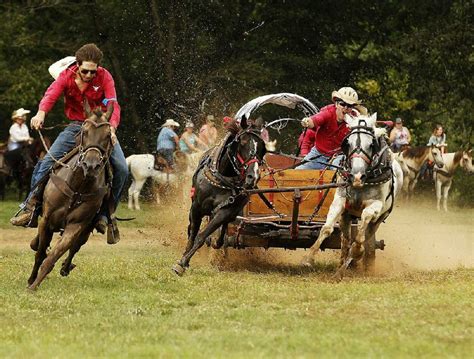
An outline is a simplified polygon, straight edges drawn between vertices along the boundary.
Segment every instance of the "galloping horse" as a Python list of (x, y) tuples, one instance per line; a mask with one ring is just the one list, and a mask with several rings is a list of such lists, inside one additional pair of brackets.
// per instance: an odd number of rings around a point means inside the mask
[(418, 180), (418, 176), (422, 166), (425, 161), (434, 161), (438, 167), (443, 167), (443, 160), (441, 150), (434, 145), (430, 146), (422, 146), (410, 148), (396, 154), (395, 158), (401, 166), (403, 173), (403, 190), (406, 194), (408, 198), (412, 197)]
[[(259, 167), (266, 152), (264, 140), (260, 137), (261, 128), (255, 125), (247, 125), (246, 117), (243, 116), (240, 125), (233, 121), (227, 127), (229, 132), (221, 144), (205, 153), (193, 177), (193, 188), (192, 203), (189, 215), (188, 238), (188, 244), (181, 260), (173, 266), (174, 272), (179, 275), (183, 274), (191, 258), (213, 232), (221, 227), (220, 235), (214, 248), (222, 247), (228, 223), (232, 222), (241, 211), (250, 198), (244, 189), (254, 188), (259, 178)], [(204, 216), (211, 216), (211, 219), (202, 231), (198, 234), (202, 220)]]
[[(189, 178), (197, 166), (192, 167), (189, 156), (178, 150), (174, 155), (175, 164), (173, 172), (168, 173), (164, 171), (155, 170), (154, 166), (155, 156), (151, 154), (144, 154), (132, 155), (126, 158), (127, 165), (132, 178), (132, 182), (129, 188), (128, 193), (129, 197), (128, 202), (128, 207), (131, 209), (140, 210), (139, 197), (141, 191), (147, 179), (151, 177), (156, 185), (170, 185), (177, 188), (181, 176), (189, 175)], [(156, 200), (157, 204), (161, 203), (160, 195), (156, 192)]]
[[(110, 178), (108, 161), (113, 147), (111, 139), (110, 125), (108, 121), (113, 111), (113, 106), (109, 106), (107, 113), (103, 114), (100, 110), (91, 111), (86, 100), (85, 105), (87, 119), (83, 123), (80, 133), (77, 137), (77, 147), (55, 172), (51, 174), (45, 188), (44, 195), (42, 219), (39, 224), (37, 236), (33, 239), (30, 245), (32, 249), (36, 251), (34, 267), (28, 281), (29, 289), (35, 290), (53, 268), (58, 259), (69, 249), (68, 258), (62, 263), (61, 274), (66, 277), (75, 266), (71, 261), (82, 245), (86, 243), (94, 225), (94, 218), (100, 209), (104, 200), (111, 197), (109, 184)], [(51, 242), (53, 233), (62, 231), (61, 237), (48, 254), (46, 252)]]
[(435, 166), (433, 173), (435, 183), (437, 202), (437, 209), (440, 210), (441, 198), (443, 198), (443, 207), (444, 211), (448, 211), (447, 204), (448, 195), (452, 182), (455, 170), (459, 167), (470, 173), (474, 173), (474, 167), (472, 163), (472, 150), (467, 151), (460, 151), (453, 153), (447, 153), (442, 155), (444, 164), (442, 167)]
[[(313, 265), (314, 257), (323, 242), (333, 231), (336, 222), (340, 217), (341, 239), (341, 255), (340, 266), (336, 273), (336, 279), (341, 280), (349, 264), (354, 260), (364, 259), (365, 268), (373, 264), (375, 257), (375, 234), (381, 222), (387, 218), (393, 207), (396, 195), (402, 187), (403, 173), (398, 163), (392, 159), (392, 154), (385, 141), (386, 129), (376, 128), (376, 113), (369, 117), (362, 115), (356, 118), (346, 115), (346, 121), (351, 129), (343, 142), (342, 149), (346, 157), (345, 166), (348, 171), (338, 178), (338, 182), (342, 182), (344, 177), (348, 178), (350, 186), (337, 188), (333, 201), (329, 209), (326, 221), (321, 230), (317, 240), (311, 248), (309, 254), (304, 258), (303, 265)], [(351, 218), (360, 218), (357, 235), (351, 239)]]

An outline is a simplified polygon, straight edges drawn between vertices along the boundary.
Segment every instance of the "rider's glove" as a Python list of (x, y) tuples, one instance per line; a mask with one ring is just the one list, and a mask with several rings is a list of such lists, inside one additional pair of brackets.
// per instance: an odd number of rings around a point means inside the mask
[(308, 117), (306, 117), (302, 119), (301, 124), (303, 127), (308, 128), (312, 128), (314, 127), (314, 123), (312, 119)]

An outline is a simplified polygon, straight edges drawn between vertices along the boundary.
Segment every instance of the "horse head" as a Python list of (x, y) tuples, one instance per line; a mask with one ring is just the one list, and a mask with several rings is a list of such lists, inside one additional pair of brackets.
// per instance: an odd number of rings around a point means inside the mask
[(229, 159), (235, 172), (240, 175), (244, 188), (254, 188), (259, 178), (259, 166), (262, 162), (266, 151), (265, 143), (260, 135), (262, 128), (259, 124), (248, 123), (244, 115), (239, 125), (236, 121), (232, 122), (228, 125), (228, 129), (234, 136), (233, 140), (229, 143), (228, 152)]
[(79, 159), (77, 165), (82, 168), (85, 177), (95, 177), (105, 164), (112, 150), (111, 132), (109, 120), (113, 111), (113, 105), (109, 105), (106, 114), (99, 109), (92, 111), (86, 101), (85, 108), (87, 117), (82, 126), (81, 131), (78, 137), (79, 155)]
[(428, 156), (428, 158), (430, 161), (434, 161), (436, 165), (440, 168), (442, 168), (444, 165), (444, 161), (442, 156), (442, 152), (440, 148), (439, 147), (435, 145), (431, 145), (430, 148), (430, 152)]
[(472, 173), (474, 172), (474, 167), (472, 161), (473, 160), (472, 153), (472, 148), (471, 150), (465, 151), (463, 151), (462, 157), (460, 162), (460, 166), (467, 171), (467, 172)]
[(349, 171), (349, 179), (354, 187), (362, 187), (368, 177), (368, 173), (376, 168), (379, 163), (377, 160), (379, 156), (379, 151), (381, 151), (379, 138), (386, 135), (386, 129), (375, 127), (377, 116), (376, 112), (370, 116), (362, 115), (355, 117), (346, 115), (345, 120), (350, 128), (350, 131), (343, 141), (341, 148), (346, 157), (346, 166)]

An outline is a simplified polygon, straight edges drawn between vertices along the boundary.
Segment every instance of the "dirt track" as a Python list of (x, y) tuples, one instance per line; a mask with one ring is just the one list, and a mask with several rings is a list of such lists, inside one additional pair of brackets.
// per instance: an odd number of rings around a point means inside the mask
[[(382, 273), (404, 271), (415, 269), (429, 270), (434, 269), (449, 269), (461, 266), (474, 268), (474, 209), (454, 209), (450, 213), (437, 212), (429, 202), (415, 205), (407, 205), (399, 204), (377, 234), (377, 239), (384, 239), (386, 246), (385, 251), (377, 251), (376, 271)], [(159, 251), (159, 247), (175, 252), (178, 260), (185, 245), (187, 206), (182, 204), (166, 211), (173, 214), (172, 218), (163, 218), (157, 228), (122, 228), (122, 241), (118, 246), (148, 247)], [(250, 269), (254, 266), (269, 265), (297, 265), (306, 251), (301, 250), (293, 251), (277, 249), (267, 250), (256, 248), (243, 251), (232, 250), (224, 265), (228, 269)], [(10, 246), (27, 248), (29, 240), (34, 236), (35, 229), (17, 229), (0, 229), (0, 242), (3, 248)], [(210, 260), (223, 264), (221, 255), (204, 247), (193, 260), (194, 263), (204, 263)], [(318, 261), (325, 263), (336, 263), (340, 251), (328, 251), (318, 254)], [(91, 248), (105, 245), (105, 238), (94, 234), (87, 246)]]

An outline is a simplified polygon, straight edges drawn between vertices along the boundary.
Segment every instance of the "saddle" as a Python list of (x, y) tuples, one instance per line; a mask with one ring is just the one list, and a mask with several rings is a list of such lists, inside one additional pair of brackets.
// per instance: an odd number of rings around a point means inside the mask
[(154, 168), (155, 170), (163, 172), (168, 173), (168, 174), (173, 172), (173, 168), (164, 157), (159, 154), (155, 153), (154, 156)]

